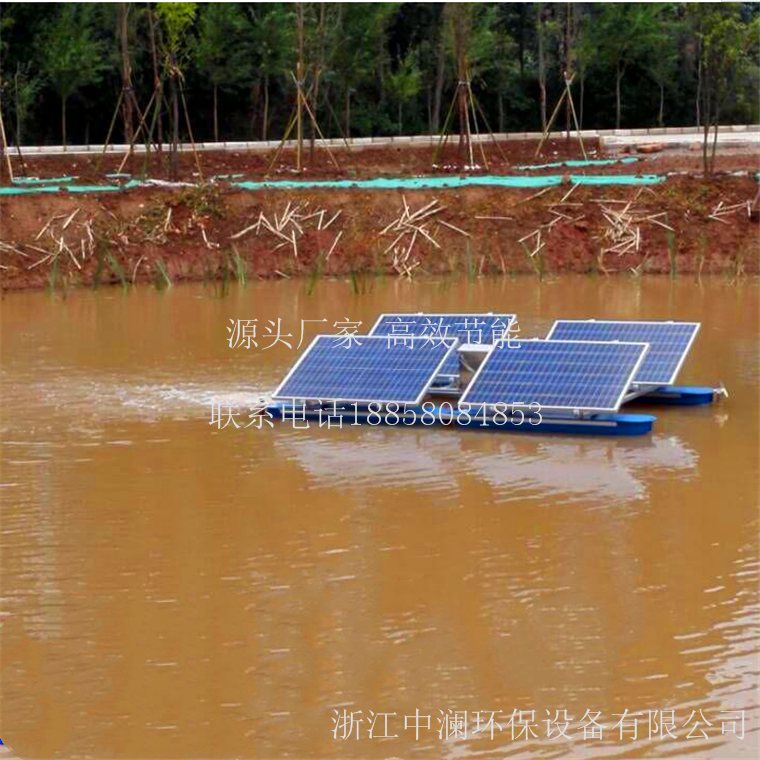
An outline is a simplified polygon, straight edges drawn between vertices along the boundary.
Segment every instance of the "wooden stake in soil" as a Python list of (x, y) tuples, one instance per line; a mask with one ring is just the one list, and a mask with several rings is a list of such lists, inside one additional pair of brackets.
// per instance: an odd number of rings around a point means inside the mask
[(550, 135), (553, 124), (560, 110), (561, 105), (567, 98), (574, 121), (579, 142), (585, 160), (589, 160), (588, 159), (583, 142), (579, 125), (574, 106), (571, 90), (571, 86), (574, 78), (574, 74), (568, 77), (567, 72), (563, 72), (565, 87), (548, 123), (534, 155), (538, 156), (544, 144)]

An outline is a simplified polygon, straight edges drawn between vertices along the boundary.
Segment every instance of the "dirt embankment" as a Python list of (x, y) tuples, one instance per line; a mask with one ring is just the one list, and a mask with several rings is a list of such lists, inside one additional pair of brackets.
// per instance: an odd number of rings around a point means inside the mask
[[(349, 151), (343, 147), (331, 148), (331, 154), (322, 148), (316, 148), (313, 155), (307, 141), (304, 153), (304, 179), (345, 177), (362, 178), (381, 176), (407, 176), (417, 174), (433, 174), (461, 163), (456, 138), (451, 138), (436, 157), (437, 171), (432, 164), (436, 147), (428, 145), (378, 146), (357, 146)], [(282, 152), (275, 162), (275, 151), (199, 151), (196, 158), (190, 151), (178, 155), (179, 173), (176, 179), (198, 181), (198, 162), (204, 178), (222, 175), (243, 173), (248, 180), (266, 177), (293, 178), (296, 164), (295, 152), (289, 149)], [(479, 145), (473, 145), (474, 161), (480, 168), (474, 173), (510, 173), (518, 166), (567, 159), (583, 159), (583, 154), (577, 140), (550, 140), (543, 146), (540, 155), (536, 158), (537, 141), (516, 141), (483, 144), (487, 168)], [(77, 176), (81, 182), (102, 181), (103, 175), (119, 170), (124, 154), (85, 154), (30, 157), (22, 161), (11, 151), (11, 158), (15, 175), (50, 177)], [(154, 151), (149, 157), (136, 153), (128, 159), (122, 171), (162, 179), (169, 179), (168, 155), (165, 149), (160, 156)], [(584, 146), (590, 158), (600, 158), (598, 140), (587, 140)], [(0, 185), (9, 183), (5, 167), (0, 165)]]
[[(589, 167), (589, 174), (687, 172), (646, 188), (561, 185), (545, 190), (480, 187), (402, 192), (386, 190), (240, 190), (226, 182), (178, 189), (142, 188), (102, 194), (47, 193), (5, 197), (0, 200), (0, 286), (4, 289), (87, 286), (188, 280), (302, 276), (313, 277), (382, 272), (407, 276), (461, 272), (471, 275), (566, 272), (758, 272), (758, 225), (749, 219), (745, 203), (755, 198), (760, 157), (752, 153), (718, 155), (719, 175), (708, 180), (700, 176), (700, 155), (664, 152), (632, 163)], [(306, 158), (308, 167), (301, 178), (431, 175), (431, 145), (334, 151), (343, 171), (338, 172), (323, 149)], [(536, 158), (536, 141), (511, 141), (484, 145), (491, 174), (519, 174), (518, 166), (583, 158), (577, 141), (552, 140)], [(101, 163), (98, 156), (39, 157), (25, 162), (26, 175), (45, 177), (78, 176), (78, 183), (103, 183), (105, 173), (117, 169), (122, 156), (109, 155)], [(249, 180), (266, 177), (273, 154), (217, 152), (199, 154), (203, 176), (238, 174)], [(293, 155), (285, 152), (269, 177), (293, 179)], [(198, 181), (197, 168), (192, 154), (180, 155), (180, 179)], [(460, 154), (451, 142), (437, 162), (449, 172)], [(166, 178), (166, 164), (153, 157), (147, 176)], [(132, 157), (131, 172), (143, 172), (144, 157)], [(590, 157), (599, 158), (597, 141), (586, 141)], [(548, 168), (530, 173), (564, 173), (583, 170)], [(751, 174), (735, 177), (725, 173), (739, 169)]]
[[(455, 172), (462, 158), (453, 137), (436, 157), (436, 145), (362, 146), (348, 151), (344, 148), (332, 148), (332, 156), (337, 160), (337, 167), (324, 149), (316, 149), (313, 156), (307, 144), (304, 156), (304, 179), (333, 178), (370, 178), (380, 176), (408, 176)], [(498, 174), (520, 173), (520, 166), (549, 164), (572, 159), (583, 159), (584, 155), (577, 140), (551, 139), (537, 155), (538, 140), (514, 140), (482, 144), (485, 161), (479, 145), (473, 145), (473, 156), (477, 169), (467, 171), (468, 175), (489, 173)], [(277, 178), (294, 178), (295, 152), (287, 149), (273, 162), (275, 152), (235, 151), (199, 151), (197, 157), (203, 178), (242, 173), (246, 179)], [(14, 152), (10, 153), (15, 176), (51, 177), (76, 176), (80, 182), (102, 182), (105, 175), (121, 168), (123, 154), (90, 154), (29, 157), (22, 161)], [(602, 168), (591, 167), (588, 173), (649, 174), (682, 171), (701, 172), (701, 151), (682, 152), (667, 150), (659, 153), (637, 155), (637, 162), (611, 164)], [(158, 179), (169, 179), (168, 154), (164, 151), (160, 156), (154, 152), (148, 157), (138, 153), (129, 158), (122, 170), (135, 176), (144, 175)], [(760, 154), (720, 149), (715, 168), (720, 171), (760, 171)], [(179, 155), (179, 173), (176, 179), (194, 181), (199, 179), (197, 159), (190, 151)], [(588, 159), (604, 159), (597, 139), (583, 141)], [(0, 164), (0, 185), (9, 183), (5, 166)], [(539, 174), (556, 173), (558, 169), (551, 167), (532, 171)]]
[(725, 176), (709, 181), (681, 176), (651, 187), (575, 187), (566, 184), (540, 191), (488, 187), (413, 192), (345, 190), (272, 190), (252, 192), (227, 188), (141, 189), (99, 196), (59, 194), (9, 197), (0, 202), (1, 223), (0, 280), (3, 289), (92, 286), (102, 283), (163, 283), (189, 280), (282, 277), (344, 276), (351, 273), (389, 273), (415, 276), (459, 272), (470, 275), (565, 272), (703, 272), (759, 273), (759, 226), (748, 218), (746, 204), (758, 191), (754, 178)]

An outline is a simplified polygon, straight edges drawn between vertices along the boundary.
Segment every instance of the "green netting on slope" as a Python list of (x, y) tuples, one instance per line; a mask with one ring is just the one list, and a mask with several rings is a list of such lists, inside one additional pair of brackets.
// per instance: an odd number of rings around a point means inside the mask
[[(367, 189), (371, 190), (416, 189), (437, 189), (473, 187), (543, 188), (562, 185), (563, 175), (525, 176), (502, 176), (484, 175), (482, 176), (458, 177), (380, 178), (364, 180), (276, 180), (231, 182), (233, 186), (248, 190), (277, 189)], [(138, 180), (130, 180), (122, 185), (80, 185), (68, 184), (63, 186), (5, 187), (0, 188), (0, 195), (16, 195), (40, 193), (55, 193), (64, 191), (72, 193), (90, 193), (113, 192), (147, 186), (149, 183)], [(570, 183), (588, 185), (648, 185), (662, 183), (667, 177), (659, 175), (570, 175)]]
[(77, 176), (66, 176), (62, 177), (54, 178), (22, 177), (17, 177), (12, 180), (13, 185), (48, 185), (68, 183), (77, 179)]
[(571, 168), (580, 168), (588, 166), (604, 166), (618, 164), (629, 164), (638, 161), (639, 157), (627, 157), (620, 159), (613, 159), (569, 160), (543, 164), (537, 165), (524, 165), (515, 167), (517, 170), (526, 171), (559, 168), (565, 166)]
[(121, 190), (121, 187), (117, 185), (69, 185), (62, 188), (66, 191), (72, 193), (86, 193), (109, 192), (117, 192)]
[[(271, 189), (336, 189), (340, 188), (373, 189), (421, 189), (454, 188), (473, 186), (523, 188), (541, 188), (560, 185), (563, 179), (561, 175), (549, 175), (534, 177), (492, 176), (485, 175), (468, 177), (436, 177), (359, 180), (317, 180), (311, 181), (293, 180), (249, 181), (231, 183), (235, 186), (248, 190)], [(640, 185), (657, 184), (665, 180), (665, 176), (655, 175), (570, 175), (570, 183), (588, 185)]]
[(118, 192), (124, 189), (132, 189), (146, 186), (145, 182), (138, 180), (130, 180), (121, 185), (67, 185), (63, 188), (68, 192), (75, 193), (102, 192)]
[(61, 191), (61, 187), (57, 186), (41, 186), (39, 187), (0, 187), (0, 195), (27, 195), (43, 193), (57, 193)]
[(598, 186), (605, 185), (645, 185), (658, 184), (665, 181), (667, 177), (660, 175), (570, 175), (570, 182), (574, 184)]
[(521, 188), (539, 188), (562, 184), (562, 178), (559, 174), (536, 177), (486, 176), (458, 177), (381, 178), (365, 180), (273, 180), (233, 182), (232, 185), (246, 190), (273, 189), (410, 189), (423, 189), (452, 188), (472, 186), (495, 186)]

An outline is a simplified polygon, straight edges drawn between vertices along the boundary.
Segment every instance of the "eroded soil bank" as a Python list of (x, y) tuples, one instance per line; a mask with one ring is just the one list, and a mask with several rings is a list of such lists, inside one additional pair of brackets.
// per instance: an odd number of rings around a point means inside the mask
[[(590, 173), (671, 174), (663, 183), (642, 187), (572, 186), (566, 174), (564, 184), (543, 190), (482, 187), (437, 190), (283, 189), (245, 191), (224, 182), (197, 187), (145, 188), (93, 194), (56, 193), (5, 197), (0, 201), (0, 280), (1, 289), (92, 286), (109, 283), (154, 282), (158, 285), (184, 280), (342, 276), (353, 274), (387, 273), (408, 276), (462, 272), (469, 275), (568, 272), (635, 273), (757, 273), (760, 232), (746, 205), (758, 194), (756, 154), (729, 154), (719, 157), (719, 174), (707, 179), (700, 175), (698, 155), (664, 153), (629, 164), (614, 164)], [(304, 178), (329, 177), (413, 176), (430, 170), (430, 147), (397, 149), (372, 149), (339, 156), (349, 166), (342, 175), (332, 174), (323, 152)], [(102, 182), (91, 155), (42, 158), (27, 163), (27, 173), (43, 177), (71, 175)], [(247, 180), (263, 177), (268, 157), (260, 154), (202, 154), (204, 174), (241, 172)], [(499, 164), (495, 146), (490, 146), (491, 172), (515, 174), (518, 162), (533, 161), (534, 143), (506, 143), (507, 159)], [(555, 141), (535, 161), (559, 161), (581, 156), (577, 144)], [(182, 177), (196, 180), (192, 155), (182, 155)], [(112, 170), (118, 157), (108, 156), (100, 171)], [(743, 168), (742, 177), (730, 174)]]

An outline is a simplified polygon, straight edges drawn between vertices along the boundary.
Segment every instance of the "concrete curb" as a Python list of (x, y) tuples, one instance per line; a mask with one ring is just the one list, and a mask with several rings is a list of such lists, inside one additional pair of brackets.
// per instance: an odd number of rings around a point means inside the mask
[[(645, 142), (666, 141), (658, 138), (676, 135), (687, 137), (684, 143), (691, 143), (696, 138), (701, 138), (702, 130), (698, 126), (685, 127), (608, 130), (581, 130), (581, 136), (589, 139), (600, 138), (607, 147)], [(348, 141), (352, 149), (360, 150), (367, 147), (375, 147), (413, 145), (417, 146), (434, 145), (440, 140), (440, 135), (415, 135), (411, 136), (391, 136), (352, 138)], [(24, 158), (59, 155), (95, 155), (104, 153), (104, 145), (72, 145), (67, 147), (59, 146), (22, 146), (21, 151)], [(263, 141), (242, 141), (204, 142), (196, 143), (195, 147), (199, 152), (214, 151), (241, 151), (264, 152), (276, 149), (281, 143), (276, 140)], [(728, 125), (720, 128), (720, 142), (725, 138), (741, 137), (745, 143), (760, 141), (760, 124), (747, 125)], [(500, 141), (525, 140), (539, 140), (542, 136), (541, 132), (517, 132), (513, 133), (496, 133), (493, 137)], [(314, 142), (318, 147), (345, 148), (344, 141), (338, 138), (323, 140), (319, 139)], [(124, 154), (129, 147), (123, 144), (113, 144), (105, 149), (105, 154)], [(486, 142), (492, 139), (490, 135), (473, 136), (473, 142)], [(193, 146), (187, 142), (179, 145), (180, 152), (192, 152)], [(135, 154), (145, 154), (145, 145), (134, 145)], [(554, 139), (561, 138), (566, 134), (562, 131), (554, 131), (549, 136)], [(297, 142), (290, 140), (285, 143), (285, 148), (295, 148)], [(13, 148), (9, 151), (11, 158), (18, 156)], [(641, 140), (649, 136), (658, 140)]]

